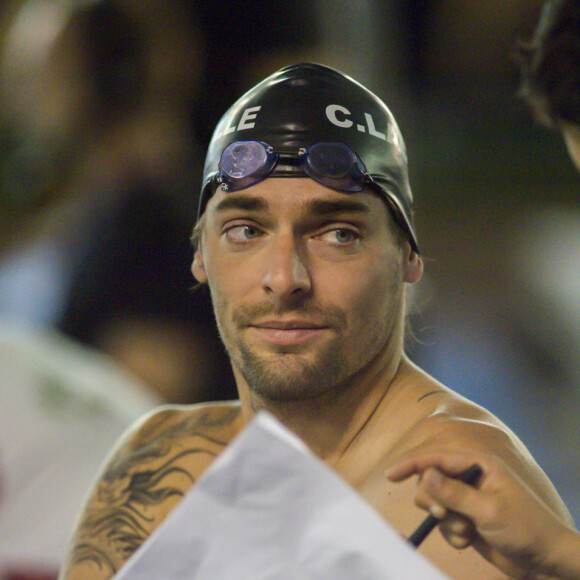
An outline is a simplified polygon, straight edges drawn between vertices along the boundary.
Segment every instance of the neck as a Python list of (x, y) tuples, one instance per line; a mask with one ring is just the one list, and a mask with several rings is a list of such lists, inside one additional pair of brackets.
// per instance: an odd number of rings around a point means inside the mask
[(345, 384), (318, 398), (298, 401), (281, 401), (265, 400), (249, 390), (244, 381), (237, 380), (244, 416), (247, 422), (260, 410), (268, 411), (305, 442), (315, 454), (329, 464), (337, 464), (347, 452), (349, 448), (380, 408), (387, 404), (400, 367), (406, 360), (401, 350), (397, 356), (391, 356), (386, 362), (384, 354), (379, 356), (355, 375)]

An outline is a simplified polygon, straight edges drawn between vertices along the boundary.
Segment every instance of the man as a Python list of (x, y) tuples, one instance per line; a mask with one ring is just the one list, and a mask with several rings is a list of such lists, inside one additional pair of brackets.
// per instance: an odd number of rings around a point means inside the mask
[[(509, 467), (495, 457), (454, 452), (442, 448), (410, 454), (388, 470), (388, 477), (394, 481), (402, 481), (414, 474), (421, 475), (416, 497), (417, 504), (442, 519), (441, 529), (452, 546), (463, 547), (472, 544), (488, 559), (505, 572), (516, 578), (536, 578), (575, 579), (580, 577), (580, 534), (550, 511)], [(573, 162), (580, 171), (580, 0), (553, 0), (546, 3), (531, 42), (520, 45), (519, 52), (522, 78), (519, 92), (536, 119), (547, 127), (561, 132)], [(454, 478), (475, 461), (482, 467), (483, 473), (477, 489), (465, 485)], [(457, 525), (457, 513), (467, 517), (470, 525)]]
[[(110, 578), (172, 510), (219, 453), (260, 410), (267, 410), (306, 442), (312, 451), (369, 501), (384, 518), (407, 537), (425, 517), (413, 504), (413, 486), (393, 484), (383, 476), (385, 467), (406, 452), (440, 446), (498, 454), (562, 518), (569, 521), (569, 514), (549, 481), (511, 431), (488, 412), (447, 389), (407, 360), (403, 347), (406, 285), (419, 281), (423, 268), (412, 218), (412, 204), (404, 143), (392, 114), (375, 95), (345, 75), (321, 65), (302, 64), (284, 68), (257, 85), (236, 102), (219, 122), (208, 150), (197, 223), (194, 233), (195, 252), (192, 270), (197, 281), (209, 286), (220, 335), (231, 359), (240, 401), (181, 408), (167, 407), (144, 419), (120, 444), (101, 475), (79, 521), (63, 578)], [(424, 554), (451, 577), (464, 580), (502, 577), (472, 549), (456, 553), (435, 533), (420, 547)]]

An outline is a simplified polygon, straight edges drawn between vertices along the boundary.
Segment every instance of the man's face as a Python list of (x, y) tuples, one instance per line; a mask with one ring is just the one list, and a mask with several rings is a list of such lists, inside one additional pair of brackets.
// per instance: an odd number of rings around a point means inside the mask
[(199, 282), (208, 282), (221, 337), (231, 358), (236, 376), (246, 382), (251, 390), (267, 400), (297, 400), (314, 398), (339, 388), (380, 354), (391, 357), (401, 346), (404, 281), (417, 281), (421, 273), (420, 260), (410, 267), (410, 245), (400, 241), (384, 201), (372, 193), (344, 194), (327, 188), (308, 178), (270, 178), (240, 192), (225, 193), (219, 188), (208, 204), (200, 247), (196, 253), (192, 270)]

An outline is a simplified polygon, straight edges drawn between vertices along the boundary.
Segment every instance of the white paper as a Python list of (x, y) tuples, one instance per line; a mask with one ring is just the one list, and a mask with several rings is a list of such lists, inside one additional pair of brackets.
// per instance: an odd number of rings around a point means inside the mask
[(116, 576), (116, 580), (311, 580), (444, 580), (445, 576), (417, 552), (354, 491), (306, 448), (304, 444), (270, 415), (261, 412), (223, 453), (162, 524), (147, 540)]

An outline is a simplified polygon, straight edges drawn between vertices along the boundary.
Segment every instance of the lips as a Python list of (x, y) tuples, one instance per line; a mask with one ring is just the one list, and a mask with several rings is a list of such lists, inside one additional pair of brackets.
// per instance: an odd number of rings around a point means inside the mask
[(265, 341), (275, 345), (298, 345), (309, 341), (321, 335), (328, 327), (310, 321), (302, 320), (289, 320), (285, 321), (275, 320), (269, 320), (258, 323), (250, 324), (248, 328), (255, 332)]
[(303, 320), (286, 320), (288, 321), (275, 320), (271, 321), (267, 321), (251, 324), (252, 327), (276, 330), (298, 330), (303, 329), (307, 330), (312, 329), (321, 329), (326, 326), (319, 324)]

